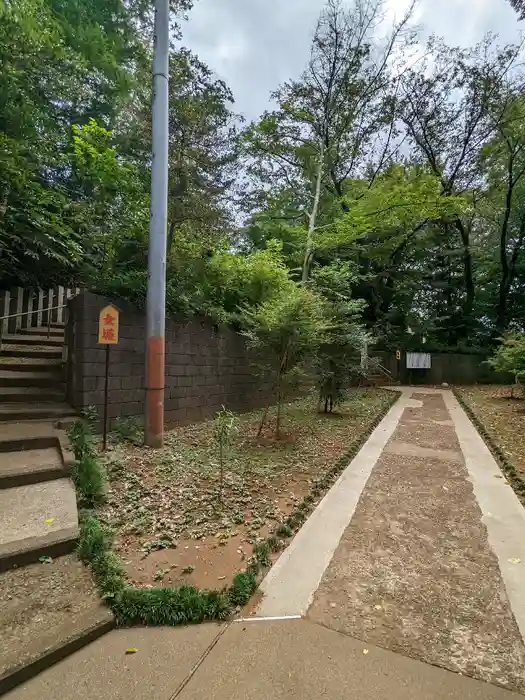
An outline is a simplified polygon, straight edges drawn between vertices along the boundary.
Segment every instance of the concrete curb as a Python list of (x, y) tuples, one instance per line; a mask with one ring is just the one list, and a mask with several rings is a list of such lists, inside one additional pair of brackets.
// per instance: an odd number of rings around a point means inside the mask
[(505, 480), (497, 462), (473, 423), (453, 393), (444, 394), (445, 402), (453, 421), (476, 499), (483, 516), (483, 522), (486, 528), (490, 547), (498, 560), (500, 571), (514, 617), (523, 640), (525, 641), (525, 604), (523, 600), (523, 562), (525, 562), (525, 511), (515, 492)]

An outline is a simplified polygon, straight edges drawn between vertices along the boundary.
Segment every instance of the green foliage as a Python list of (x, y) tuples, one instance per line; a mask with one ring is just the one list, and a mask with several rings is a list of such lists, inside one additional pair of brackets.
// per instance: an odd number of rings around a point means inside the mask
[(352, 287), (357, 283), (357, 273), (348, 264), (338, 260), (332, 264), (314, 269), (309, 284), (323, 298), (326, 316), (331, 319), (330, 325), (315, 354), (314, 363), (319, 390), (319, 400), (324, 403), (325, 413), (344, 401), (352, 376), (360, 372), (361, 352), (371, 340), (365, 329), (358, 321), (364, 305), (362, 300), (352, 300), (350, 296)]
[[(83, 255), (91, 246), (88, 233), (89, 221), (94, 204), (76, 174), (75, 157), (79, 155), (78, 143), (84, 123), (88, 131), (90, 118), (107, 125), (113, 121), (120, 101), (130, 90), (135, 78), (134, 71), (137, 65), (130, 57), (140, 57), (141, 40), (135, 18), (122, 0), (77, 0), (14, 0), (0, 5), (0, 55), (2, 66), (0, 74), (0, 200), (0, 273), (4, 283), (41, 284), (45, 287), (78, 278), (85, 263)], [(73, 126), (81, 131), (72, 132)]]
[(113, 539), (113, 535), (109, 529), (102, 526), (95, 516), (89, 512), (83, 512), (80, 518), (80, 536), (77, 551), (80, 558), (83, 562), (90, 566), (94, 574), (97, 585), (104, 599), (108, 600), (114, 599), (124, 590), (125, 580), (124, 571), (119, 559), (110, 549)]
[(443, 194), (440, 179), (426, 170), (419, 167), (406, 168), (396, 164), (377, 177), (371, 187), (365, 180), (347, 181), (345, 189), (344, 200), (347, 210), (335, 223), (335, 227), (317, 235), (317, 244), (321, 247), (330, 247), (362, 237), (376, 231), (384, 232), (386, 239), (386, 246), (395, 246), (395, 238), (391, 234), (392, 230), (404, 232), (408, 229), (415, 228), (423, 222), (458, 216), (466, 207), (466, 203), (459, 197), (450, 197)]
[(281, 296), (269, 299), (252, 309), (246, 309), (244, 315), (247, 337), (251, 346), (269, 354), (269, 366), (276, 371), (286, 371), (295, 366), (318, 346), (330, 324), (325, 317), (322, 298), (312, 290), (292, 283)]
[(247, 603), (256, 589), (257, 585), (256, 575), (252, 572), (242, 572), (234, 576), (233, 582), (231, 587), (229, 590), (229, 598), (233, 606), (241, 606)]
[[(525, 191), (523, 65), (520, 46), (500, 46), (489, 36), (474, 48), (450, 47), (432, 37), (420, 61), (412, 62), (413, 39), (405, 17), (388, 28), (381, 17), (381, 2), (366, 0), (343, 3), (329, 1), (319, 15), (307, 64), (299, 78), (284, 82), (273, 95), (274, 107), (241, 132), (231, 90), (195, 53), (172, 47), (170, 57), (167, 313), (180, 317), (207, 317), (242, 330), (249, 316), (244, 311), (294, 295), (293, 281), (314, 271), (320, 285), (324, 267), (329, 270), (320, 295), (332, 331), (316, 361), (322, 392), (337, 401), (355, 364), (351, 356), (363, 327), (386, 348), (420, 347), (424, 341), (433, 348), (488, 347), (508, 328), (525, 329)], [(144, 0), (12, 0), (0, 4), (0, 276), (3, 285), (44, 286), (70, 283), (144, 307), (146, 302), (148, 233), (150, 212), (152, 4)], [(180, 39), (179, 17), (191, 7), (191, 0), (172, 0), (171, 37)], [(362, 299), (362, 310), (344, 311), (326, 291), (332, 284), (351, 305)], [(332, 278), (335, 260), (353, 272), (344, 280)], [(374, 28), (381, 22), (389, 37), (379, 42)]]
[(149, 589), (125, 588), (112, 605), (113, 610), (119, 624), (124, 625), (138, 624), (151, 625), (173, 625), (198, 623), (208, 620), (219, 620), (226, 619), (230, 613), (230, 602), (227, 595), (220, 591), (200, 591), (191, 586), (182, 586), (177, 588), (163, 588)]
[(331, 323), (326, 317), (322, 298), (311, 289), (290, 282), (285, 294), (268, 300), (254, 308), (245, 309), (243, 323), (250, 347), (257, 352), (259, 366), (263, 375), (273, 384), (277, 406), (276, 437), (280, 435), (281, 404), (288, 391), (295, 386), (300, 378), (301, 363), (313, 355), (323, 340)]
[(104, 501), (105, 497), (107, 478), (97, 454), (91, 429), (87, 421), (79, 419), (69, 428), (68, 434), (75, 456), (75, 462), (72, 475), (77, 491), (77, 496), (82, 506), (91, 508)]
[(117, 419), (113, 425), (112, 431), (112, 435), (118, 442), (126, 442), (137, 443), (141, 435), (141, 429), (137, 420), (130, 417), (122, 417)]
[(492, 357), (488, 362), (491, 367), (497, 371), (514, 375), (516, 385), (518, 383), (525, 385), (525, 333), (514, 332), (510, 332), (500, 339), (500, 344)]

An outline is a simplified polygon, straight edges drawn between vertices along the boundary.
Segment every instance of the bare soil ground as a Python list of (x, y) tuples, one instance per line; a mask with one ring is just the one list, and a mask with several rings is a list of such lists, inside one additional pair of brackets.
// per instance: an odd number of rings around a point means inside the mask
[(481, 421), (493, 440), (505, 453), (514, 466), (521, 477), (525, 479), (525, 398), (510, 398), (511, 392), (510, 388), (496, 385), (485, 385), (472, 387), (463, 387), (459, 391), (464, 400)]
[(224, 484), (221, 495), (218, 451), (213, 439), (213, 420), (179, 428), (167, 433), (164, 448), (159, 451), (124, 443), (115, 444), (105, 461), (111, 481), (108, 503), (100, 512), (101, 519), (117, 531), (115, 547), (123, 560), (130, 582), (141, 587), (188, 584), (203, 588), (219, 588), (230, 583), (234, 574), (243, 569), (252, 552), (253, 544), (276, 526), (311, 489), (312, 484), (346, 452), (353, 441), (368, 433), (374, 420), (391, 401), (391, 393), (383, 390), (356, 390), (351, 391), (349, 400), (333, 415), (317, 414), (315, 401), (310, 397), (286, 405), (284, 409), (283, 438), (277, 442), (273, 436), (275, 409), (270, 410), (268, 423), (260, 439), (256, 437), (262, 410), (238, 416), (238, 432), (225, 460)]
[(441, 394), (420, 394), (415, 390), (412, 398), (423, 402), (421, 407), (407, 408), (372, 472), (352, 520), (344, 535), (316, 594), (308, 615), (315, 621), (363, 640), (451, 670), (521, 692), (525, 692), (525, 648), (511, 610), (496, 559), (488, 543), (487, 535), (453, 426)]

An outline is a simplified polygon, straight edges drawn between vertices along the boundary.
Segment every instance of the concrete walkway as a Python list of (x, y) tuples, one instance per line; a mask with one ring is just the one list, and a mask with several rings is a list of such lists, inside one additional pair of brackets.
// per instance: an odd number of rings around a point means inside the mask
[(525, 693), (525, 586), (525, 511), (451, 391), (406, 389), (396, 404), (267, 577), (262, 587), (265, 596), (256, 613), (261, 616), (306, 615), (313, 621), (362, 640), (444, 668)]
[[(6, 700), (130, 700), (310, 700), (519, 700), (520, 696), (492, 685), (467, 678), (371, 645), (364, 646), (362, 642), (304, 619), (272, 622), (235, 622), (225, 626), (205, 625), (188, 628), (157, 628), (118, 630), (110, 633), (5, 696)], [(135, 654), (127, 655), (125, 650), (133, 645), (137, 650)]]
[[(525, 647), (522, 636), (525, 626), (525, 513), (478, 434), (450, 392), (404, 389), (403, 394), (267, 576), (262, 588), (264, 594), (254, 616), (228, 624), (172, 629), (135, 629), (114, 631), (5, 696), (10, 700), (83, 700), (87, 698), (185, 700), (345, 699), (350, 700), (510, 700), (525, 692)], [(129, 646), (138, 650), (127, 656)]]

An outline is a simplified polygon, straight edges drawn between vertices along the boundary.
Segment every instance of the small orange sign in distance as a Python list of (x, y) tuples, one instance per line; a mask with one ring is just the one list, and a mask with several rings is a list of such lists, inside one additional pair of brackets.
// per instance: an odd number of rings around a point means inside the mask
[(118, 343), (119, 327), (119, 312), (117, 308), (112, 305), (108, 305), (101, 310), (99, 316), (99, 320), (98, 343), (109, 345)]

